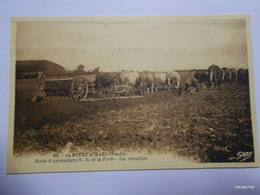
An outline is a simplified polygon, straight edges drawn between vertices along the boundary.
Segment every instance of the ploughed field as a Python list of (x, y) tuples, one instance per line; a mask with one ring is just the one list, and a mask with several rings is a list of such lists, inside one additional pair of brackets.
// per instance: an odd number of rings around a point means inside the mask
[[(236, 157), (239, 152), (253, 151), (252, 124), (251, 126), (249, 91), (248, 85), (242, 84), (225, 85), (213, 90), (206, 89), (193, 93), (178, 95), (176, 90), (168, 91), (161, 90), (152, 94), (146, 94), (141, 98), (91, 102), (79, 102), (69, 101), (65, 98), (59, 98), (53, 101), (47, 98), (37, 103), (33, 104), (31, 100), (35, 93), (33, 86), (35, 82), (33, 79), (25, 79), (16, 81), (16, 101), (15, 114), (14, 153), (18, 155), (33, 152), (38, 153), (58, 152), (69, 145), (71, 149), (78, 150), (95, 151), (99, 150), (106, 151), (140, 151), (144, 150), (154, 153), (170, 153), (199, 162), (235, 162), (243, 160)], [(253, 156), (243, 162), (255, 161)]]

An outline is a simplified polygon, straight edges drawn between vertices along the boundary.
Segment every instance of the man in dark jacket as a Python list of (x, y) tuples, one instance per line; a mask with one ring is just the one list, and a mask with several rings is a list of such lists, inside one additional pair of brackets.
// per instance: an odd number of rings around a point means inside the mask
[(197, 87), (199, 83), (198, 84), (198, 80), (195, 78), (194, 74), (195, 76), (196, 70), (194, 69), (192, 70), (191, 70), (185, 82), (185, 87), (184, 89), (187, 93), (188, 91), (191, 86), (196, 87)]

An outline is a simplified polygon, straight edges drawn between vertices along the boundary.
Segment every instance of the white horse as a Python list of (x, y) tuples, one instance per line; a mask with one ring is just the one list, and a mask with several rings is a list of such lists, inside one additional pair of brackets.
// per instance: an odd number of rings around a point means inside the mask
[(180, 77), (179, 73), (178, 73), (174, 71), (170, 71), (172, 72), (168, 72), (167, 75), (167, 82), (168, 90), (170, 90), (170, 85), (172, 80), (173, 82), (173, 83), (176, 89), (178, 89), (180, 84), (181, 77)]

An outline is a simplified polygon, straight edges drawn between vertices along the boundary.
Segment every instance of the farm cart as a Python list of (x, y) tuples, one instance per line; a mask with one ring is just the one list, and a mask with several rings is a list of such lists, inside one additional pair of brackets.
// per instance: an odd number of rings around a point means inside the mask
[(45, 81), (45, 88), (46, 94), (47, 96), (51, 96), (51, 98), (54, 96), (66, 96), (71, 97), (75, 101), (82, 101), (86, 99), (88, 94), (95, 94), (95, 88), (94, 90), (95, 80), (95, 75), (81, 75), (83, 76), (68, 77), (64, 77), (46, 78)]

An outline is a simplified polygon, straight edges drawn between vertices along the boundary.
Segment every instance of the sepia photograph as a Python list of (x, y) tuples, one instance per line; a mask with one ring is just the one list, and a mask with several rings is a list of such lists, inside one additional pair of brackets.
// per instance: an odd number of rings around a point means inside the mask
[(119, 170), (158, 169), (206, 168), (227, 167), (259, 167), (259, 160), (255, 106), (251, 33), (251, 21), (248, 15), (231, 15), (229, 16), (157, 16), (135, 17), (104, 17), (16, 18), (12, 18), (11, 47), (10, 105), (9, 116), (7, 173), (57, 172)]

